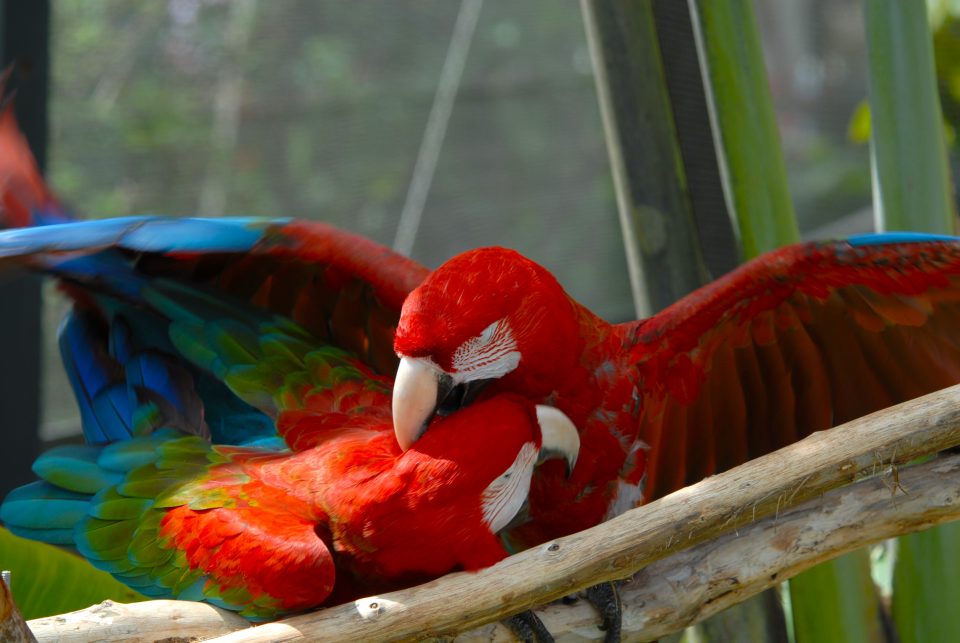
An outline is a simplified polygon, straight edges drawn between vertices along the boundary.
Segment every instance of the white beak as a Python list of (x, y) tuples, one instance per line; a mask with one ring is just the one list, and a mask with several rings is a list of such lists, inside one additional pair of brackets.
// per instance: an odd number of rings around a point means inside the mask
[(542, 441), (539, 460), (543, 461), (554, 457), (562, 457), (566, 460), (568, 477), (572, 472), (577, 461), (580, 445), (579, 434), (573, 422), (561, 411), (553, 407), (542, 405), (536, 405), (536, 412), (541, 431)]
[(406, 451), (420, 438), (436, 406), (439, 384), (439, 373), (424, 360), (402, 357), (398, 369), (393, 391), (392, 404), (393, 421), (396, 438), (402, 450)]

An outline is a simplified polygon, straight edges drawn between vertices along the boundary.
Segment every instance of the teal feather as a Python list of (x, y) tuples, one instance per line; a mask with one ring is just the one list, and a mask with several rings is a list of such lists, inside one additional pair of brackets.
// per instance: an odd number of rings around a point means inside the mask
[(257, 362), (261, 352), (259, 335), (251, 327), (236, 320), (226, 319), (213, 322), (209, 322), (204, 326), (203, 333), (208, 345), (210, 345), (217, 354), (222, 362), (229, 367), (235, 364), (252, 364)]
[(187, 297), (183, 297), (180, 292), (176, 297), (170, 295), (176, 288), (170, 288), (172, 282), (165, 280), (156, 280), (151, 287), (144, 287), (141, 291), (141, 296), (153, 307), (169, 318), (202, 325), (204, 318), (195, 312), (197, 297), (192, 293)]
[(132, 561), (139, 566), (152, 568), (167, 564), (173, 557), (173, 550), (162, 548), (158, 543), (159, 538), (158, 531), (155, 527), (154, 529), (138, 529), (129, 544), (129, 556)]
[(175, 475), (165, 476), (158, 475), (154, 477), (138, 478), (133, 480), (125, 479), (117, 485), (117, 491), (122, 494), (130, 497), (154, 499), (170, 488), (182, 482), (182, 479)]
[(137, 528), (137, 523), (133, 521), (107, 521), (89, 517), (79, 522), (76, 528), (75, 537), (78, 550), (87, 557), (94, 560), (114, 560), (126, 557), (128, 544)]
[(177, 573), (181, 570), (175, 570), (161, 579), (162, 583), (171, 588), (180, 600), (202, 601), (205, 597), (204, 592), (204, 588), (207, 578), (195, 570), (183, 573), (179, 578), (175, 578)]
[(33, 466), (33, 471), (42, 479), (62, 488), (77, 492), (91, 494), (119, 481), (121, 475), (106, 471), (96, 463), (101, 450), (98, 446), (80, 445), (63, 445), (52, 449), (38, 457)]
[[(182, 436), (176, 439), (167, 440), (157, 446), (155, 460), (158, 468), (178, 466), (185, 466), (191, 463), (205, 465), (210, 462), (209, 458), (212, 454), (209, 443), (196, 436)], [(171, 462), (170, 466), (161, 464), (165, 460)]]
[[(51, 538), (55, 538), (59, 545), (62, 541), (61, 534), (55, 532), (62, 530), (72, 530), (73, 526), (82, 518), (85, 512), (87, 496), (56, 487), (45, 482), (37, 481), (16, 489), (9, 494), (0, 509), (0, 519), (12, 530), (23, 532), (28, 530), (48, 533)], [(46, 542), (52, 542), (47, 538), (37, 538)]]
[(152, 505), (153, 501), (149, 499), (126, 497), (118, 493), (114, 487), (109, 487), (101, 491), (90, 500), (86, 510), (90, 516), (104, 520), (135, 520)]
[(272, 416), (277, 416), (278, 408), (273, 392), (278, 390), (282, 386), (284, 375), (279, 372), (265, 371), (262, 367), (254, 366), (235, 366), (223, 378), (224, 383), (239, 397), (252, 406)]
[(178, 351), (187, 359), (199, 367), (211, 372), (218, 379), (222, 379), (226, 372), (226, 368), (222, 364), (216, 351), (206, 343), (203, 337), (203, 325), (199, 323), (190, 323), (175, 321), (170, 324), (169, 331), (170, 338)]
[[(118, 576), (122, 574), (126, 574), (133, 573), (137, 567), (132, 561), (125, 557), (121, 557), (111, 560), (97, 560), (94, 564), (97, 568), (108, 573)], [(73, 533), (70, 537), (73, 538)]]
[(72, 527), (60, 529), (38, 529), (26, 528), (8, 524), (6, 526), (10, 532), (17, 536), (24, 538), (54, 545), (67, 546), (74, 546), (74, 531)]
[(167, 598), (171, 596), (171, 593), (169, 589), (165, 587), (152, 584), (156, 581), (151, 581), (151, 584), (147, 584), (134, 588), (142, 594), (149, 597), (158, 599), (163, 598)]
[(170, 428), (164, 426), (165, 419), (158, 405), (153, 402), (145, 402), (136, 408), (132, 414), (131, 427), (132, 435), (138, 437), (145, 437), (162, 428)]
[(46, 500), (40, 501), (32, 499), (27, 501), (19, 501), (13, 500), (5, 503), (2, 517), (4, 524), (12, 528), (47, 529), (70, 529), (86, 515), (87, 503), (81, 500)]
[(139, 574), (114, 574), (117, 579), (136, 590), (147, 595), (152, 591), (160, 592), (160, 596), (168, 593), (164, 588), (157, 588), (155, 579), (148, 574), (141, 573)]
[(305, 340), (287, 335), (283, 335), (274, 331), (267, 334), (262, 335), (260, 339), (260, 347), (265, 357), (270, 358), (282, 358), (288, 360), (292, 363), (296, 363), (302, 366), (304, 356), (308, 354), (313, 347)]
[(167, 429), (157, 431), (152, 435), (134, 440), (130, 440), (113, 443), (104, 447), (97, 460), (97, 464), (104, 469), (121, 472), (128, 472), (147, 464), (154, 462), (157, 456), (157, 448), (166, 441), (182, 434), (172, 430)]

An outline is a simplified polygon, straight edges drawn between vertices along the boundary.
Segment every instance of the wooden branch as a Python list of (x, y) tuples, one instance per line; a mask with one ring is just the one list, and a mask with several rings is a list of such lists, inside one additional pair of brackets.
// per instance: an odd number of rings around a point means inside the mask
[(12, 597), (8, 584), (10, 576), (10, 572), (4, 571), (0, 583), (0, 641), (11, 643), (32, 643), (36, 640), (24, 620)]
[(144, 643), (159, 641), (194, 641), (218, 636), (241, 629), (248, 629), (251, 623), (232, 612), (204, 603), (186, 601), (156, 600), (147, 602), (124, 604), (107, 601), (86, 609), (54, 617), (32, 620), (27, 623), (40, 643), (86, 643), (90, 641)]
[[(623, 632), (625, 640), (652, 640), (699, 622), (817, 564), (863, 546), (960, 518), (960, 455), (953, 455), (897, 471), (899, 482), (891, 475), (875, 478), (829, 492), (803, 504), (652, 563), (620, 588), (624, 609)], [(553, 604), (535, 611), (550, 631), (559, 638), (569, 634), (578, 640), (601, 640), (596, 611), (583, 601), (573, 605)], [(491, 643), (515, 641), (511, 631), (497, 622), (458, 635), (457, 643)]]
[[(620, 589), (624, 607), (623, 635), (628, 640), (649, 640), (694, 624), (815, 564), (874, 542), (960, 518), (960, 455), (953, 455), (898, 471), (896, 476), (884, 475), (829, 492), (796, 507), (669, 556), (646, 567)], [(247, 622), (233, 614), (201, 603), (153, 601), (130, 605), (127, 613), (118, 610), (121, 606), (109, 603), (63, 616), (28, 622), (40, 643), (95, 641), (127, 641), (137, 631), (139, 641), (163, 640), (174, 634), (210, 637), (247, 627)], [(596, 612), (584, 602), (573, 605), (553, 604), (535, 611), (558, 639), (568, 635), (580, 640), (601, 639)], [(500, 623), (490, 623), (457, 636), (458, 643), (492, 643), (514, 641), (513, 635)], [(305, 632), (303, 639), (323, 638), (317, 633)], [(179, 616), (165, 604), (178, 606)], [(172, 630), (171, 619), (179, 625)]]
[[(395, 592), (245, 630), (214, 639), (220, 643), (273, 641), (392, 640), (442, 635), (467, 629), (574, 592), (599, 581), (626, 577), (662, 558), (728, 531), (733, 532), (649, 568), (625, 592), (628, 604), (648, 603), (640, 610), (629, 607), (625, 623), (627, 630), (655, 636), (707, 616), (825, 558), (868, 542), (954, 518), (960, 491), (960, 465), (951, 457), (899, 472), (900, 483), (910, 494), (891, 497), (897, 483), (882, 477), (839, 490), (793, 511), (785, 510), (837, 486), (866, 477), (898, 471), (895, 465), (960, 444), (960, 385), (820, 433), (588, 530), (542, 545), (479, 572), (453, 574), (416, 588)], [(583, 617), (582, 633), (596, 635), (593, 613)], [(561, 608), (549, 607), (542, 611), (549, 627), (557, 626), (553, 612)], [(696, 598), (685, 603), (677, 597), (686, 594)], [(817, 530), (823, 531), (823, 543), (818, 544)], [(583, 608), (562, 608), (566, 614)]]
[(218, 643), (273, 641), (390, 640), (447, 635), (499, 619), (516, 612), (546, 603), (602, 581), (624, 578), (671, 553), (799, 503), (837, 486), (880, 473), (892, 466), (960, 444), (960, 386), (955, 386), (813, 435), (807, 439), (703, 481), (588, 530), (541, 545), (475, 573), (456, 573), (413, 589), (403, 590), (295, 617), (217, 638)]

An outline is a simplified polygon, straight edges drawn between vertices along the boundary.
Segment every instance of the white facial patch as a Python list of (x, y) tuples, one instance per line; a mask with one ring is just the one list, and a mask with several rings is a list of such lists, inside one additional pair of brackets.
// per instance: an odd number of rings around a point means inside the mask
[(538, 451), (533, 442), (527, 442), (521, 448), (515, 460), (507, 470), (493, 481), (483, 493), (481, 504), (484, 521), (489, 527), (492, 533), (497, 533), (505, 527), (521, 509), (528, 495), (533, 471), (538, 455)]
[(516, 368), (520, 360), (520, 355), (513, 332), (506, 320), (502, 319), (491, 324), (477, 336), (466, 341), (454, 352), (452, 360), (453, 377), (456, 383), (475, 380), (500, 378)]

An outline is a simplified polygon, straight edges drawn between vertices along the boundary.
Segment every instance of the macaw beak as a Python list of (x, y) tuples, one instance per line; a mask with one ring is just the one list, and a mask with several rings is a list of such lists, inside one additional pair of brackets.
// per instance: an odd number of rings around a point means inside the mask
[(422, 436), (434, 414), (446, 416), (473, 402), (493, 379), (476, 379), (455, 384), (453, 377), (439, 369), (426, 360), (407, 357), (401, 357), (393, 389), (392, 411), (396, 438), (402, 450), (406, 451)]
[(392, 404), (393, 423), (397, 441), (403, 451), (408, 450), (422, 435), (437, 406), (440, 389), (441, 374), (424, 361), (402, 356), (398, 369), (393, 391)]
[(573, 422), (561, 411), (553, 407), (542, 405), (536, 405), (536, 413), (541, 430), (542, 442), (538, 463), (556, 457), (563, 457), (567, 464), (567, 476), (571, 476), (579, 454), (580, 442), (579, 434)]

